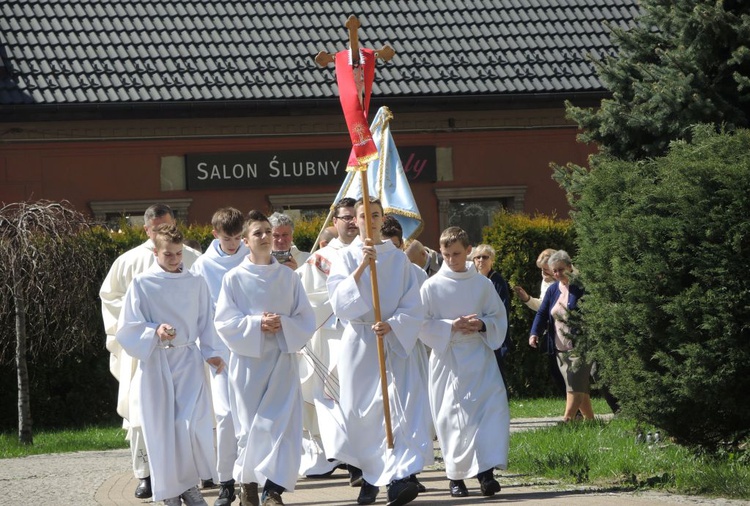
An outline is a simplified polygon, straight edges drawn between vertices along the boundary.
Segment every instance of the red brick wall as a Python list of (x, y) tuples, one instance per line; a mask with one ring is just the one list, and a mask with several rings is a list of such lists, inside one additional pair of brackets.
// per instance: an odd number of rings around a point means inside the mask
[[(0, 145), (0, 201), (7, 203), (27, 199), (69, 200), (79, 211), (89, 213), (89, 201), (125, 200), (138, 199), (156, 201), (175, 198), (193, 198), (188, 219), (192, 222), (207, 223), (216, 208), (231, 205), (245, 211), (255, 208), (267, 210), (269, 194), (317, 193), (336, 192), (339, 186), (288, 186), (271, 188), (199, 191), (162, 191), (160, 183), (161, 156), (181, 156), (188, 152), (229, 152), (280, 149), (318, 149), (345, 148), (348, 137), (331, 135), (269, 138), (123, 141), (26, 143)], [(452, 147), (453, 181), (414, 184), (412, 189), (425, 222), (425, 230), (419, 240), (435, 247), (439, 235), (438, 206), (434, 188), (476, 186), (526, 185), (525, 212), (551, 214), (566, 218), (569, 210), (563, 192), (551, 178), (550, 162), (584, 164), (590, 149), (575, 142), (576, 128), (552, 128), (546, 129), (512, 130), (418, 134), (393, 132), (396, 144), (444, 147)]]

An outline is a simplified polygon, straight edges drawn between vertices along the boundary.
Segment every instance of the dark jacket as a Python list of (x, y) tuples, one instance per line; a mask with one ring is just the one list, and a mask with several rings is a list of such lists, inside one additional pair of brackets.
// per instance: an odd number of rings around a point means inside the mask
[(500, 348), (496, 351), (503, 357), (515, 348), (511, 335), (510, 320), (510, 311), (511, 307), (510, 298), (510, 292), (509, 285), (499, 273), (491, 269), (487, 277), (493, 284), (506, 310), (508, 325), (506, 336), (506, 338)]
[[(542, 337), (546, 331), (548, 337), (547, 342), (548, 347), (547, 352), (551, 354), (555, 352), (554, 345), (555, 341), (554, 337), (556, 333), (555, 325), (555, 321), (550, 312), (560, 295), (559, 281), (550, 285), (538, 310), (533, 322), (530, 335), (534, 335)], [(584, 294), (584, 289), (579, 285), (570, 282), (569, 287), (569, 296), (567, 310), (572, 311), (577, 310), (578, 301)]]

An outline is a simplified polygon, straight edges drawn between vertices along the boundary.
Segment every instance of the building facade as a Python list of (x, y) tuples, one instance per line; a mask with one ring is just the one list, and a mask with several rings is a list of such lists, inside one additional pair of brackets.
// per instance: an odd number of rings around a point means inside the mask
[(425, 224), (420, 240), (435, 247), (441, 229), (454, 223), (469, 229), (475, 241), (499, 208), (566, 217), (569, 211), (564, 193), (552, 179), (551, 163), (584, 165), (593, 148), (576, 142), (577, 127), (565, 118), (564, 101), (595, 107), (606, 94), (587, 58), (614, 54), (603, 23), (629, 24), (637, 14), (636, 1), (519, 2), (403, 3), (396, 9), (387, 2), (349, 3), (350, 13), (335, 1), (316, 14), (314, 2), (272, 2), (129, 2), (29, 0), (2, 4), (0, 37), (0, 201), (67, 200), (77, 209), (105, 223), (124, 215), (136, 219), (149, 204), (169, 202), (183, 221), (207, 223), (215, 209), (223, 206), (300, 214), (327, 211), (344, 178), (343, 170), (351, 145), (338, 101), (334, 70), (314, 64), (315, 49), (335, 51), (346, 47), (345, 16), (357, 13), (364, 27), (358, 32), (363, 45), (390, 44), (397, 52), (390, 62), (378, 62), (369, 118), (383, 105), (392, 110), (391, 130)]

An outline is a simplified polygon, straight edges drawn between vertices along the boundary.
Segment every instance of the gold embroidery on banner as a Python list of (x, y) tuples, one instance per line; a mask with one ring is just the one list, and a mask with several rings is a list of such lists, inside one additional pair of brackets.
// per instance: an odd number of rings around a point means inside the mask
[(354, 146), (361, 146), (371, 142), (372, 138), (369, 134), (369, 130), (366, 124), (362, 123), (357, 123), (352, 127), (352, 131), (359, 137), (358, 142), (354, 142)]

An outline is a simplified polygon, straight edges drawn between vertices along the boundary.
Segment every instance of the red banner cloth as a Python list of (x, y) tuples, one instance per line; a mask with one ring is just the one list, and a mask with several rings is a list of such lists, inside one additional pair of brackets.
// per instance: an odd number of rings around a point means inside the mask
[[(340, 100), (353, 146), (347, 165), (347, 170), (363, 170), (367, 163), (378, 157), (377, 147), (373, 141), (367, 118), (375, 71), (375, 51), (371, 49), (360, 49), (359, 66), (352, 66), (350, 62), (350, 50), (339, 51), (335, 57), (336, 76), (339, 90)], [(360, 101), (360, 89), (363, 93), (362, 101)]]

